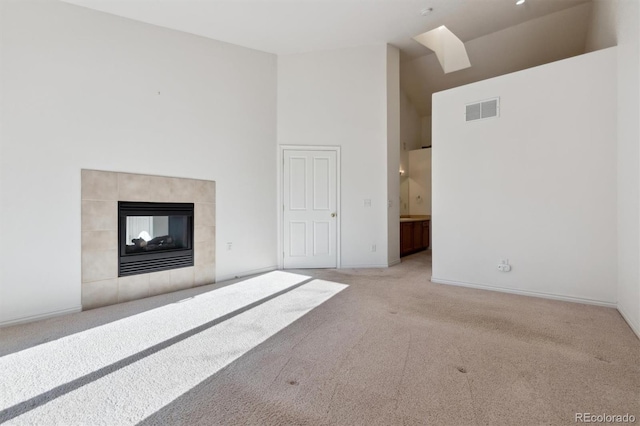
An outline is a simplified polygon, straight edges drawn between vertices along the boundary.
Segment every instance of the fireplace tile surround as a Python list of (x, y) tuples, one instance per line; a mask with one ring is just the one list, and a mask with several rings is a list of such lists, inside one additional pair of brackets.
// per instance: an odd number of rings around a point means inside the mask
[[(84, 310), (142, 298), (215, 282), (215, 182), (200, 180), (82, 169), (81, 173), (82, 297), (82, 306)], [(194, 203), (194, 266), (190, 267), (123, 277), (118, 277), (118, 201), (165, 202), (183, 202)]]

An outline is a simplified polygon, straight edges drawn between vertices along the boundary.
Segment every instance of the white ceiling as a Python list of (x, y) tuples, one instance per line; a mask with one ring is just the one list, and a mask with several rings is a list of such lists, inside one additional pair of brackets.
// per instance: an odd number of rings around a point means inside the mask
[[(515, 0), (61, 0), (66, 2), (128, 18), (280, 55), (341, 48), (380, 43), (390, 43), (402, 51), (403, 78), (413, 79), (428, 76), (434, 81), (427, 84), (403, 81), (402, 85), (422, 116), (430, 114), (430, 90), (450, 87), (451, 81), (458, 85), (490, 77), (486, 72), (492, 65), (485, 64), (489, 55), (492, 64), (498, 58), (505, 69), (515, 70), (508, 55), (501, 54), (502, 47), (498, 45), (484, 46), (478, 42), (475, 51), (466, 43), (473, 68), (446, 75), (452, 77), (440, 82), (437, 71), (442, 69), (432, 67), (430, 63), (437, 60), (430, 50), (414, 41), (412, 37), (444, 24), (464, 42), (470, 42), (513, 26), (523, 27), (522, 23), (586, 3), (582, 10), (590, 10), (590, 0), (527, 0), (523, 6), (515, 6)], [(562, 36), (569, 32), (571, 37), (577, 36), (563, 26), (581, 19), (586, 22), (584, 11), (569, 19), (552, 21), (540, 27), (541, 33), (532, 34), (542, 42), (536, 46), (522, 45), (519, 53), (526, 56), (526, 50), (533, 47), (538, 63), (544, 55), (539, 50), (544, 47), (554, 51), (552, 57), (558, 57), (558, 49), (556, 41), (549, 43), (549, 34)], [(422, 17), (420, 11), (426, 7), (434, 8), (432, 13)], [(529, 38), (532, 28), (523, 28)], [(532, 62), (518, 59), (520, 65)], [(584, 32), (581, 42), (584, 49)], [(575, 51), (563, 57), (573, 56)]]

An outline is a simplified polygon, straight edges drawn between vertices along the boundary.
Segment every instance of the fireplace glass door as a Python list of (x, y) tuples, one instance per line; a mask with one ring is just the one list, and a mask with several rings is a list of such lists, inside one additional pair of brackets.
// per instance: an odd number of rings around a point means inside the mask
[(120, 201), (119, 208), (119, 276), (125, 276), (184, 267), (193, 266), (193, 203), (164, 203), (128, 202)]

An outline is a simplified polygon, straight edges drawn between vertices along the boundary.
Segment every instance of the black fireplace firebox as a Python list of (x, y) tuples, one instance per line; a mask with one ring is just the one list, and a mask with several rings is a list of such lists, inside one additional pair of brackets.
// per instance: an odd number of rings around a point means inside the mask
[(194, 203), (170, 203), (132, 202), (118, 201), (119, 277), (193, 266), (194, 264), (193, 236), (194, 228)]

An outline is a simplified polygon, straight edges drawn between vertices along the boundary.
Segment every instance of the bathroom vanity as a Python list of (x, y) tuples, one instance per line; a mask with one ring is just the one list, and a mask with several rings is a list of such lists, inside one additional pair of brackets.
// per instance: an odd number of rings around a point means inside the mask
[(400, 221), (400, 257), (405, 256), (428, 248), (430, 244), (430, 215), (411, 215), (407, 216), (401, 216)]

